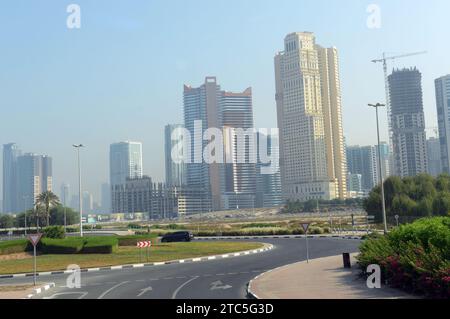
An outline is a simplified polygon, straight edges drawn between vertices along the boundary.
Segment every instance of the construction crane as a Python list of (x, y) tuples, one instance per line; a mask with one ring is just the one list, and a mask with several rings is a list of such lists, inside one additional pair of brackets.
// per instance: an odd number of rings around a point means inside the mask
[(390, 94), (388, 76), (388, 72), (387, 61), (390, 60), (394, 60), (407, 57), (425, 54), (428, 52), (426, 51), (421, 51), (423, 52), (419, 52), (404, 54), (396, 56), (386, 56), (386, 53), (383, 53), (383, 58), (381, 59), (376, 59), (371, 61), (374, 63), (382, 63), (383, 65), (384, 74), (385, 80), (386, 102), (387, 111), (388, 115), (389, 135), (390, 141), (390, 145), (392, 148), (392, 130), (391, 115), (390, 98)]

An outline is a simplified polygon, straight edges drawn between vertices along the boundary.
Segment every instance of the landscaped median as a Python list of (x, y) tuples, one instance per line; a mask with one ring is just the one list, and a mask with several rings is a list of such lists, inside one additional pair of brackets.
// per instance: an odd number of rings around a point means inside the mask
[[(44, 238), (39, 246), (39, 251), (37, 259), (37, 272), (43, 272), (64, 270), (70, 265), (77, 264), (81, 269), (141, 263), (162, 262), (183, 259), (187, 259), (247, 251), (262, 248), (264, 244), (248, 242), (198, 242), (178, 243), (155, 243), (149, 250), (148, 259), (146, 249), (139, 250), (136, 246), (137, 240), (149, 239), (156, 242), (156, 238), (143, 238), (143, 236), (130, 236), (126, 237), (101, 237), (69, 238), (57, 240)], [(32, 256), (27, 250), (27, 244), (22, 241), (15, 241), (14, 245), (10, 242), (0, 243), (0, 275), (23, 273), (31, 273), (33, 269), (33, 261)]]

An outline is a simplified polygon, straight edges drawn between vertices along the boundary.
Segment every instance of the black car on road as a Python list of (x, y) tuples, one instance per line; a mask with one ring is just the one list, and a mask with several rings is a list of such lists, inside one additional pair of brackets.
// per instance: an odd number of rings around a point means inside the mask
[(161, 242), (190, 242), (194, 237), (192, 233), (187, 231), (179, 231), (181, 232), (176, 232), (167, 234), (163, 236), (162, 235)]

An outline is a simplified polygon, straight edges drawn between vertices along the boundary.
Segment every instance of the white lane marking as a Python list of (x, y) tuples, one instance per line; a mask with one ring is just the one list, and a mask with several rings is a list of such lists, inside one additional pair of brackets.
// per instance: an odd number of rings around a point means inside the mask
[(172, 299), (176, 299), (176, 297), (180, 290), (191, 282), (198, 278), (198, 276), (196, 276), (192, 278), (184, 283), (176, 289), (172, 295)]
[(145, 293), (153, 290), (151, 286), (146, 288), (145, 288), (141, 290), (141, 292), (136, 296), (139, 297), (140, 297), (145, 294)]
[(89, 293), (87, 292), (65, 292), (61, 293), (57, 293), (52, 295), (53, 296), (47, 297), (42, 298), (45, 299), (56, 299), (57, 296), (68, 295), (78, 294), (81, 296), (76, 299), (82, 299)]
[(97, 299), (103, 299), (103, 297), (104, 297), (109, 293), (115, 289), (127, 283), (129, 283), (129, 281), (124, 281), (126, 282), (122, 282), (114, 286), (107, 290), (98, 297)]
[(232, 288), (233, 287), (229, 285), (225, 285), (222, 281), (218, 281), (211, 283), (211, 287), (210, 290), (217, 290), (219, 289), (224, 290)]

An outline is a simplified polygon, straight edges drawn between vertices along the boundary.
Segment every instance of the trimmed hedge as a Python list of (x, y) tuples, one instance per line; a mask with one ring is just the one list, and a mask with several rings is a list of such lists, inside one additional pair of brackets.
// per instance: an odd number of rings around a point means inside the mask
[(87, 237), (84, 245), (80, 253), (87, 254), (110, 254), (116, 252), (118, 247), (118, 240), (113, 237)]
[(0, 242), (0, 255), (5, 255), (17, 253), (21, 253), (23, 252), (32, 250), (32, 247), (28, 240), (24, 239), (19, 239), (21, 240), (16, 240)]
[(84, 245), (84, 238), (75, 238), (57, 239), (43, 238), (38, 245), (40, 251), (44, 254), (75, 254), (79, 253), (82, 249)]

